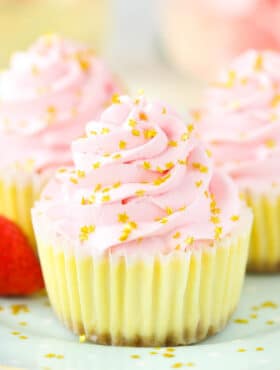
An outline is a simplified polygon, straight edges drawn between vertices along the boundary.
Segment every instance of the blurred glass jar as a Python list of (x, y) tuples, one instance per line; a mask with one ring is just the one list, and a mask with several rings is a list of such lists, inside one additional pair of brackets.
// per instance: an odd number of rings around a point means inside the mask
[(0, 64), (2, 67), (7, 63), (11, 53), (16, 50), (25, 48), (33, 42), (38, 36), (48, 33), (59, 33), (64, 36), (87, 43), (92, 46), (94, 50), (100, 51), (104, 44), (110, 22), (109, 0), (0, 0)]
[(214, 77), (217, 70), (227, 63), (235, 56), (249, 48), (264, 49), (262, 48), (280, 49), (280, 0), (158, 0), (159, 5), (160, 25), (164, 47), (170, 60), (182, 71), (195, 74), (200, 77), (208, 80)]

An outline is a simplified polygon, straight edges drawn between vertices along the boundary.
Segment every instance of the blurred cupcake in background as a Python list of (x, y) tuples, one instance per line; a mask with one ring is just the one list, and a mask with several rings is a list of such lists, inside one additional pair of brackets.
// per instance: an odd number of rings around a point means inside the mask
[(192, 73), (206, 80), (213, 78), (220, 67), (228, 63), (234, 57), (249, 48), (261, 49), (265, 48), (280, 49), (280, 30), (278, 26), (280, 22), (280, 0), (195, 0), (158, 0), (160, 17), (160, 21), (163, 45), (170, 60), (184, 73)]
[(18, 52), (13, 55), (9, 67), (0, 75), (0, 146), (1, 150), (0, 169), (0, 214), (5, 216), (19, 225), (34, 246), (33, 234), (30, 216), (30, 210), (42, 187), (48, 177), (57, 167), (71, 163), (70, 148), (70, 141), (83, 133), (85, 123), (98, 116), (101, 110), (111, 101), (111, 97), (118, 89), (115, 78), (102, 61), (96, 57), (87, 47), (79, 45), (54, 35), (42, 37), (25, 52)]
[(59, 318), (78, 335), (84, 335), (91, 341), (104, 344), (149, 346), (160, 345), (177, 345), (197, 342), (221, 330), (225, 326), (239, 301), (247, 260), (252, 217), (251, 212), (239, 199), (237, 189), (229, 177), (213, 168), (212, 161), (203, 147), (194, 137), (194, 126), (189, 121), (187, 126), (179, 115), (163, 103), (147, 101), (144, 97), (135, 98), (121, 97), (102, 113), (100, 120), (91, 122), (87, 126), (85, 136), (72, 143), (74, 166), (63, 172), (59, 171), (47, 186), (33, 209), (33, 222), (38, 244), (40, 259), (51, 304)]
[(106, 44), (106, 40), (110, 31), (112, 13), (109, 4), (108, 0), (57, 0), (0, 0), (0, 23), (1, 27), (0, 40), (0, 66), (2, 67), (7, 64), (11, 54), (17, 50), (24, 49), (38, 37), (43, 34), (51, 32), (58, 33), (68, 38), (74, 39), (92, 46), (98, 52), (102, 51)]
[(207, 141), (216, 164), (225, 169), (238, 185), (241, 195), (253, 209), (254, 220), (248, 268), (252, 271), (269, 272), (280, 271), (280, 53), (265, 51), (264, 52), (248, 51), (235, 60), (222, 72), (217, 80), (207, 91), (203, 112), (196, 112), (196, 117), (200, 119), (199, 129), (200, 137)]

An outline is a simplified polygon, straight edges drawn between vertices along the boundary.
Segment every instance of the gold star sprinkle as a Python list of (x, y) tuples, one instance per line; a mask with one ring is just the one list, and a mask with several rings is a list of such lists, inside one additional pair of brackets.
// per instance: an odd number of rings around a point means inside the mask
[(95, 186), (94, 191), (95, 192), (97, 192), (101, 190), (102, 188), (102, 184), (99, 183)]
[(261, 54), (259, 54), (256, 59), (255, 62), (254, 66), (254, 70), (258, 72), (262, 70), (263, 68), (263, 58)]
[(264, 348), (262, 347), (256, 347), (256, 351), (264, 351)]
[(47, 108), (47, 113), (51, 115), (57, 114), (56, 113), (56, 108), (52, 105)]
[(140, 355), (134, 354), (130, 356), (132, 359), (139, 359), (140, 357)]
[(47, 358), (54, 358), (57, 356), (53, 353), (48, 353), (47, 355), (46, 353), (44, 357)]
[(138, 196), (144, 196), (145, 194), (145, 190), (139, 189), (141, 190), (138, 190), (134, 193)]
[(112, 97), (112, 103), (115, 104), (120, 104), (121, 103), (120, 98), (118, 94), (114, 94)]
[(208, 167), (203, 165), (203, 164), (197, 162), (193, 162), (192, 165), (193, 168), (200, 171), (202, 173), (207, 173), (208, 171)]
[(176, 239), (180, 238), (181, 234), (180, 232), (176, 232), (173, 236), (174, 239)]
[(271, 102), (271, 104), (272, 108), (276, 108), (280, 102), (280, 94), (275, 94)]
[(109, 195), (106, 195), (102, 196), (102, 202), (109, 202), (111, 199)]
[(193, 119), (197, 122), (201, 120), (201, 112), (198, 110), (194, 110), (192, 113), (192, 115)]
[(274, 320), (267, 320), (266, 323), (268, 325), (274, 325), (275, 324)]
[(121, 182), (117, 182), (113, 184), (113, 188), (115, 188), (115, 189), (120, 187), (121, 186)]
[(20, 338), (18, 339), (24, 340), (28, 339), (28, 337), (23, 335), (22, 335), (18, 337)]
[(112, 189), (109, 187), (104, 187), (106, 188), (102, 189), (102, 193), (106, 193), (110, 191)]
[(163, 173), (166, 171), (163, 169), (159, 166), (157, 166), (156, 169), (159, 173)]
[(213, 224), (217, 224), (220, 223), (220, 218), (217, 216), (212, 216), (211, 215), (210, 220)]
[(208, 149), (206, 149), (206, 153), (208, 157), (212, 157), (212, 152)]
[(90, 63), (90, 59), (89, 61), (88, 55), (87, 55), (83, 52), (77, 52), (75, 56), (75, 58), (79, 65), (81, 70), (85, 72), (87, 72), (90, 68), (91, 64)]
[(125, 233), (122, 233), (120, 237), (119, 238), (120, 241), (126, 241), (128, 239), (129, 235), (130, 234)]
[(236, 352), (246, 352), (246, 349), (242, 348), (240, 348), (236, 350), (238, 351)]
[(174, 167), (174, 163), (172, 162), (168, 162), (166, 163), (165, 164), (165, 168), (168, 169), (168, 170), (173, 168)]
[(250, 318), (255, 319), (259, 316), (258, 315), (254, 313), (252, 314), (250, 314)]
[(75, 184), (78, 184), (78, 180), (75, 178), (74, 177), (70, 177), (70, 181)]
[(95, 162), (94, 164), (93, 162), (92, 168), (95, 169), (96, 169), (100, 168), (100, 162)]
[(169, 358), (173, 358), (175, 355), (171, 353), (163, 353), (163, 356)]
[(262, 308), (270, 308), (274, 309), (278, 308), (278, 305), (275, 303), (271, 301), (265, 301), (267, 302), (263, 302), (261, 305)]
[(202, 183), (203, 185), (203, 181), (201, 180), (195, 182), (196, 187), (199, 187), (197, 188), (201, 187)]
[(191, 236), (190, 236), (186, 238), (185, 243), (188, 245), (192, 245), (194, 242), (194, 238)]
[(110, 129), (105, 127), (104, 126), (101, 130), (101, 134), (108, 134), (110, 131)]
[(189, 134), (187, 133), (185, 133), (181, 135), (181, 140), (183, 141), (187, 141), (189, 138)]
[(153, 129), (148, 129), (144, 130), (144, 135), (145, 139), (150, 139), (154, 138), (157, 134), (157, 131), (156, 130), (152, 128)]
[(119, 148), (122, 150), (126, 148), (127, 144), (125, 141), (121, 140), (119, 143)]
[(85, 177), (85, 172), (81, 170), (77, 170), (77, 176), (81, 178)]
[(152, 167), (151, 166), (150, 162), (146, 161), (144, 161), (143, 164), (143, 168), (147, 170), (148, 170)]
[(229, 88), (233, 87), (234, 84), (236, 79), (236, 72), (232, 70), (228, 71), (228, 78), (227, 82), (224, 83), (224, 87)]
[(126, 223), (129, 219), (128, 215), (125, 213), (120, 213), (122, 214), (118, 214), (118, 222), (122, 223)]
[(149, 120), (148, 119), (148, 117), (146, 113), (144, 112), (139, 112), (139, 119), (145, 121)]
[(270, 149), (274, 148), (276, 145), (276, 141), (273, 139), (267, 139), (265, 142), (265, 146)]
[(138, 227), (137, 223), (133, 221), (130, 221), (129, 224), (130, 228), (135, 229), (139, 228)]
[(168, 218), (166, 217), (161, 218), (159, 221), (161, 224), (166, 224), (168, 222)]
[(240, 217), (238, 215), (235, 215), (231, 216), (230, 220), (231, 218), (231, 221), (235, 222), (238, 221)]
[(82, 197), (81, 201), (81, 205), (85, 205), (90, 204), (88, 200), (84, 197)]
[(183, 367), (183, 363), (179, 362), (174, 364), (170, 367), (175, 368), (179, 368)]
[(162, 114), (166, 114), (167, 112), (166, 108), (164, 106), (162, 109)]
[(248, 324), (249, 320), (248, 319), (238, 318), (234, 320), (234, 323), (241, 324)]
[(173, 213), (173, 211), (171, 207), (166, 207), (165, 210), (168, 215), (172, 215)]
[(140, 136), (140, 131), (137, 129), (133, 128), (131, 131), (132, 135), (135, 136)]
[(194, 125), (193, 124), (189, 124), (187, 127), (188, 131), (188, 133), (192, 133), (194, 129)]
[(94, 226), (96, 225), (85, 225), (80, 228), (79, 238), (81, 242), (82, 241), (88, 240), (89, 235), (94, 232), (96, 227)]
[(219, 240), (221, 236), (222, 232), (222, 227), (220, 226), (216, 226), (215, 229), (215, 239)]
[(121, 154), (119, 153), (117, 153), (113, 155), (112, 158), (115, 159), (120, 159), (121, 158)]
[(134, 128), (137, 124), (137, 122), (133, 119), (129, 119), (129, 123), (128, 124), (129, 126)]
[(173, 147), (177, 147), (178, 143), (174, 140), (170, 140), (168, 143), (168, 146)]
[(178, 162), (180, 165), (186, 165), (187, 163), (187, 161), (185, 160), (179, 159)]

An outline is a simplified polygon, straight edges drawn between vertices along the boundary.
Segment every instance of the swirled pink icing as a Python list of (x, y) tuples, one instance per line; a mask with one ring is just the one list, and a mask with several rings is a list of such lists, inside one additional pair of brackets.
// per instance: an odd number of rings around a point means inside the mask
[(236, 226), (241, 207), (236, 188), (229, 177), (218, 171), (213, 170), (212, 162), (204, 148), (194, 137), (192, 124), (184, 122), (172, 109), (160, 103), (149, 103), (143, 96), (135, 100), (125, 96), (119, 98), (113, 105), (105, 110), (98, 121), (89, 122), (86, 129), (86, 136), (73, 142), (72, 149), (75, 168), (60, 169), (53, 180), (49, 183), (33, 211), (34, 224), (43, 215), (49, 219), (56, 235), (62, 235), (75, 243), (82, 244), (83, 250), (94, 247), (98, 251), (127, 249), (128, 247), (141, 248), (146, 247), (157, 250), (164, 248), (168, 250), (187, 248), (199, 241), (219, 239), (232, 231)]
[(258, 189), (263, 189), (279, 183), (280, 160), (280, 53), (265, 51), (260, 53), (255, 51), (249, 51), (235, 60), (227, 69), (223, 71), (216, 82), (208, 88), (200, 122), (198, 128), (199, 136), (208, 142), (216, 162), (228, 171), (228, 172), (242, 188), (251, 187)]
[(102, 61), (95, 57), (88, 48), (60, 38), (54, 35), (42, 37), (26, 51), (15, 53), (12, 58), (9, 68), (0, 75), (0, 146), (1, 150), (0, 167), (2, 168), (14, 163), (30, 159), (34, 160), (36, 169), (55, 166), (70, 162), (69, 142), (83, 133), (85, 123), (97, 117), (109, 101), (114, 92), (119, 90), (114, 78)]

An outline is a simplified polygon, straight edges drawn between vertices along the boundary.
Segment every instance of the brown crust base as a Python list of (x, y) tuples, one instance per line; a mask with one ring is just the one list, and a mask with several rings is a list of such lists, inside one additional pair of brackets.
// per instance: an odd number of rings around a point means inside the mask
[(263, 263), (255, 262), (250, 262), (247, 267), (247, 271), (251, 273), (279, 273), (280, 271), (280, 261), (275, 262), (277, 263), (271, 264), (264, 261)]
[(194, 344), (206, 339), (209, 337), (214, 335), (221, 331), (228, 323), (233, 311), (228, 316), (226, 319), (221, 320), (219, 324), (215, 326), (211, 325), (207, 328), (204, 327), (200, 324), (198, 324), (195, 336), (191, 335), (187, 329), (184, 332), (183, 338), (179, 339), (176, 335), (173, 334), (167, 335), (165, 341), (160, 343), (154, 337), (144, 338), (139, 335), (132, 339), (128, 340), (121, 335), (121, 334), (117, 337), (112, 338), (109, 333), (100, 334), (96, 334), (94, 330), (87, 334), (86, 335), (82, 324), (74, 325), (68, 321), (62, 320), (66, 326), (70, 329), (76, 334), (80, 336), (85, 336), (87, 340), (96, 344), (105, 345), (123, 346), (144, 347), (155, 347), (159, 346), (163, 347), (170, 346), (177, 346)]

